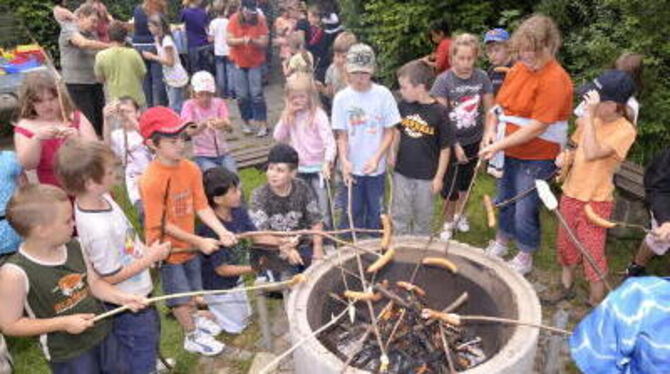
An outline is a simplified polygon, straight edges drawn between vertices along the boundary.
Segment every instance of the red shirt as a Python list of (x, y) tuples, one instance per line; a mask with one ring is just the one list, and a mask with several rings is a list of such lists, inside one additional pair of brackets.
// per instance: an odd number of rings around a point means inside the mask
[[(265, 48), (247, 44), (245, 45), (230, 46), (230, 58), (239, 68), (253, 68), (261, 66), (265, 61)], [(268, 35), (269, 31), (264, 17), (260, 15), (257, 16), (258, 20), (256, 24), (249, 24), (240, 22), (240, 13), (236, 12), (230, 19), (227, 30), (233, 38), (240, 38), (244, 37), (257, 38)]]
[(443, 38), (440, 42), (436, 48), (435, 53), (436, 73), (438, 74), (450, 68), (449, 52), (451, 43), (451, 39), (447, 38)]

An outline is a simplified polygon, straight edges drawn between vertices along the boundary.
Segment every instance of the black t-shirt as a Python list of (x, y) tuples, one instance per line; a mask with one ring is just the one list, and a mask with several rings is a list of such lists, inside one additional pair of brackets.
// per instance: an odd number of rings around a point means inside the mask
[(492, 84), (494, 97), (496, 96), (502, 85), (506, 76), (513, 64), (512, 61), (506, 65), (500, 66), (491, 66), (487, 72), (489, 78)]
[(400, 123), (396, 126), (400, 132), (400, 139), (395, 171), (409, 178), (426, 180), (433, 179), (437, 170), (440, 151), (445, 148), (452, 146), (455, 141), (455, 137), (453, 128), (449, 121), (447, 108), (437, 102), (430, 104), (410, 103), (402, 100), (398, 106), (402, 119)]

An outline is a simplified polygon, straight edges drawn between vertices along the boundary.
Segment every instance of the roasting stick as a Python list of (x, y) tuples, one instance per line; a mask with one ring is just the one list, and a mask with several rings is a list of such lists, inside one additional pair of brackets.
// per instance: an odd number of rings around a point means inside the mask
[(640, 230), (646, 233), (652, 233), (652, 231), (645, 227), (641, 225), (624, 222), (608, 220), (600, 216), (595, 212), (590, 204), (586, 204), (584, 207), (584, 211), (585, 215), (590, 222), (595, 225), (606, 229), (613, 228), (618, 226), (628, 228), (632, 228)]
[[(331, 185), (329, 179), (323, 178), (325, 183), (328, 201), (330, 213), (331, 228), (335, 228), (334, 213), (335, 212), (334, 207)], [(347, 278), (344, 273), (344, 267), (341, 258), (341, 254), (337, 245), (340, 243), (335, 242), (335, 248), (337, 255), (338, 260), (342, 266), (339, 266), (341, 275), (345, 290), (349, 290), (349, 286), (348, 283)]]
[(440, 335), (441, 340), (446, 358), (450, 372), (450, 374), (455, 374), (456, 372), (451, 356), (449, 347), (445, 337), (445, 333), (443, 323), (439, 323)]

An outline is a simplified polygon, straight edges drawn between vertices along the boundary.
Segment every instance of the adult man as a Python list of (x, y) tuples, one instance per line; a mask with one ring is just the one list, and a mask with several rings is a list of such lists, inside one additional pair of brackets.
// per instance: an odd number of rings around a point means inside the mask
[(96, 40), (97, 11), (92, 5), (83, 5), (75, 12), (76, 22), (62, 24), (59, 42), (63, 80), (74, 103), (90, 121), (100, 136), (103, 122), (102, 110), (104, 106), (104, 97), (103, 86), (97, 80), (94, 73), (95, 58), (97, 51), (108, 47), (109, 45)]
[(235, 89), (240, 113), (244, 122), (242, 129), (245, 134), (251, 134), (253, 126), (258, 126), (257, 137), (267, 136), (267, 111), (262, 84), (262, 67), (266, 57), (265, 51), (269, 40), (269, 31), (264, 17), (258, 14), (257, 0), (242, 0), (241, 9), (231, 17), (228, 26), (227, 42), (230, 47), (230, 57), (235, 65)]

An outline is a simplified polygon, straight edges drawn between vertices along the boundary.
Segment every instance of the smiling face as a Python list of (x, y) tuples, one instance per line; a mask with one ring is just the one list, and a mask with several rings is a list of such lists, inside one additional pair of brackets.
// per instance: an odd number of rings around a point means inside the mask
[(291, 183), (292, 179), (296, 177), (296, 170), (292, 169), (289, 164), (283, 163), (269, 163), (266, 173), (268, 183), (273, 191), (283, 190), (287, 188)]
[(36, 114), (36, 118), (40, 120), (47, 121), (51, 121), (59, 119), (60, 113), (60, 107), (58, 97), (53, 93), (49, 90), (44, 90), (38, 94), (33, 103), (33, 107)]

